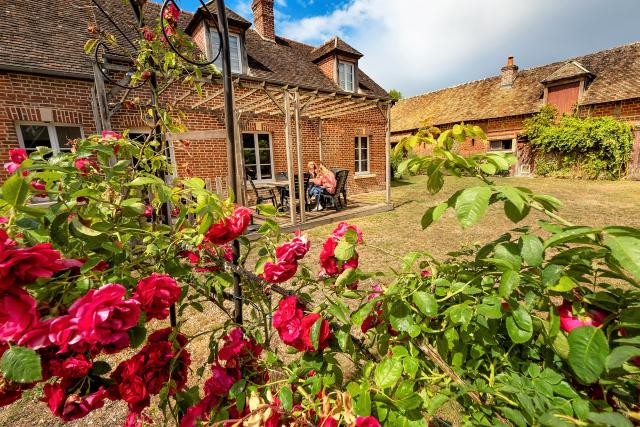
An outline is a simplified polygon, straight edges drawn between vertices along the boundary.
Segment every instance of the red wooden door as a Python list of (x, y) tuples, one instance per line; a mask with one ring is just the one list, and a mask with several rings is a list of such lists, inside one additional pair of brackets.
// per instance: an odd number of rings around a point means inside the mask
[(556, 107), (560, 114), (567, 113), (571, 113), (577, 103), (580, 90), (580, 82), (576, 82), (550, 87), (548, 89), (547, 103)]

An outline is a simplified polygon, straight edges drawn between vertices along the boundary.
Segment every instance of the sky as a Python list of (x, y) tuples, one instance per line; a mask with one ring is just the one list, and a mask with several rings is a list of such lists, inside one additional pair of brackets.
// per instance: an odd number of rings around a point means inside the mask
[[(276, 34), (318, 46), (337, 34), (365, 55), (358, 65), (386, 90), (397, 89), (406, 97), (499, 74), (509, 55), (514, 55), (516, 64), (522, 69), (563, 60), (640, 40), (640, 0), (328, 0), (275, 0)], [(251, 21), (251, 0), (227, 0), (226, 5)], [(193, 11), (199, 4), (199, 0), (180, 0), (179, 6)]]

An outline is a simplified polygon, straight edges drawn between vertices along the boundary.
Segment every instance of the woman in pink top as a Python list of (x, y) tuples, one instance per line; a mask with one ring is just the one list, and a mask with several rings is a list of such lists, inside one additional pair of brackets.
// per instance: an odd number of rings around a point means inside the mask
[(314, 210), (317, 211), (323, 210), (320, 197), (323, 194), (334, 194), (336, 189), (336, 179), (335, 174), (328, 169), (322, 162), (319, 166), (316, 178), (312, 180), (313, 184), (314, 184), (310, 190), (310, 195), (316, 197), (316, 206)]

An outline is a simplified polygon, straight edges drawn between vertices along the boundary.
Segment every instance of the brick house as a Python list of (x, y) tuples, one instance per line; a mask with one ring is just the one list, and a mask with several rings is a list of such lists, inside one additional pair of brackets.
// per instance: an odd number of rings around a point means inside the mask
[[(350, 194), (390, 189), (387, 161), (391, 101), (387, 93), (358, 66), (362, 54), (337, 37), (318, 48), (277, 36), (274, 27), (273, 0), (253, 0), (254, 25), (228, 9), (236, 120), (238, 124), (237, 159), (244, 164), (244, 172), (258, 182), (269, 182), (280, 172), (303, 171), (308, 161), (322, 161), (329, 167), (350, 169), (348, 184)], [(49, 1), (26, 0), (2, 5), (4, 18), (0, 24), (0, 157), (6, 158), (9, 149), (21, 146), (29, 149), (38, 145), (49, 145), (55, 150), (68, 150), (67, 140), (108, 128), (116, 130), (131, 129), (131, 133), (147, 133), (150, 127), (143, 118), (145, 91), (131, 94), (106, 81), (98, 66), (108, 75), (123, 77), (130, 67), (105, 56), (103, 63), (97, 64), (83, 52), (84, 42), (91, 37), (86, 28), (92, 23), (121, 37), (109, 22), (108, 14), (125, 30), (121, 39), (137, 37), (134, 13), (120, 0), (98, 0), (106, 15), (89, 0), (73, 1), (55, 0)], [(193, 175), (215, 182), (226, 188), (227, 160), (222, 81), (214, 80), (205, 84), (203, 97), (177, 82), (162, 93), (160, 102), (176, 106), (185, 112), (186, 133), (168, 136), (178, 176)], [(182, 13), (181, 24), (202, 51), (211, 57), (219, 45), (218, 34), (208, 13), (202, 7), (194, 13)], [(160, 12), (159, 4), (148, 2), (144, 7), (146, 22), (155, 22)], [(215, 2), (209, 2), (208, 8), (216, 15)], [(176, 142), (186, 139), (190, 142), (188, 147)], [(132, 97), (144, 98), (133, 106)]]
[(476, 124), (483, 128), (488, 138), (488, 142), (470, 140), (460, 145), (461, 152), (469, 154), (484, 151), (504, 151), (516, 153), (518, 161), (515, 171), (516, 175), (528, 175), (533, 169), (533, 161), (526, 144), (519, 136), (522, 132), (524, 120), (540, 110), (544, 104), (554, 105), (562, 114), (576, 111), (579, 116), (613, 116), (634, 126), (635, 141), (631, 167), (631, 177), (640, 178), (640, 42), (626, 45), (567, 60), (520, 71), (511, 56), (499, 75), (428, 93), (399, 101), (392, 110), (392, 141), (396, 142), (418, 130), (424, 123), (445, 129), (463, 121), (470, 124)]

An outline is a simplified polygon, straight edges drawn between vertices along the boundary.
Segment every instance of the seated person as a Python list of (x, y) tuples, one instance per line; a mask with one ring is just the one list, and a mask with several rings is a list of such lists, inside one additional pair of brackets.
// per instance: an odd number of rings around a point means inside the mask
[(311, 180), (312, 184), (309, 190), (309, 195), (316, 198), (316, 207), (312, 210), (316, 211), (320, 211), (324, 209), (321, 203), (321, 194), (334, 194), (336, 189), (337, 184), (335, 174), (328, 169), (325, 165), (321, 163), (318, 169), (316, 178)]

